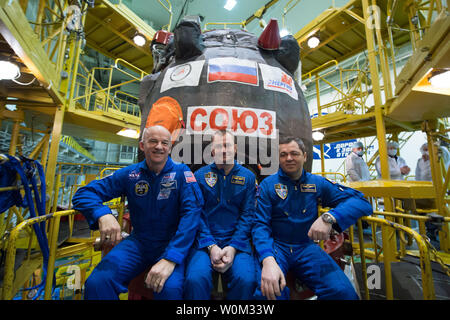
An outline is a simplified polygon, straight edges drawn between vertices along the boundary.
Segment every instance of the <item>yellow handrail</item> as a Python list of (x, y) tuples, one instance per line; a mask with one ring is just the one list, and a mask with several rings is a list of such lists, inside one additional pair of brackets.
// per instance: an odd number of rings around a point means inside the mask
[[(420, 263), (422, 278), (422, 282), (423, 296), (425, 300), (431, 300), (435, 299), (435, 294), (430, 258), (427, 243), (421, 235), (412, 229), (397, 223), (381, 218), (371, 216), (362, 218), (358, 221), (359, 241), (363, 278), (364, 279), (363, 283), (366, 299), (369, 299), (369, 289), (367, 283), (367, 268), (365, 268), (365, 246), (364, 244), (361, 220), (380, 225), (382, 229), (382, 239), (383, 243), (388, 243), (388, 235), (387, 228), (393, 228), (402, 231), (410, 235), (415, 239), (419, 249), (420, 255)], [(389, 259), (389, 255), (384, 254), (383, 257), (386, 285), (386, 298), (390, 300), (394, 299), (393, 292), (392, 282), (391, 263), (395, 261)]]
[[(145, 75), (148, 75), (148, 73), (135, 66), (127, 61), (121, 58), (117, 58), (114, 63), (114, 68), (135, 79), (140, 81), (141, 80), (142, 80)], [(129, 67), (134, 70), (139, 72), (140, 74), (140, 78), (137, 78), (127, 72), (118, 68), (118, 62), (121, 62)]]
[(116, 171), (120, 169), (120, 168), (111, 167), (107, 167), (103, 169), (100, 172), (100, 178), (104, 178), (103, 177), (104, 172), (108, 170), (112, 171)]
[[(60, 217), (74, 215), (79, 212), (72, 210), (65, 210), (25, 220), (12, 229), (9, 236), (6, 252), (5, 269), (2, 294), (2, 300), (8, 300), (12, 299), (15, 293), (14, 290), (14, 272), (16, 252), (16, 243), (20, 233), (24, 229), (36, 223), (40, 223), (44, 221), (50, 220), (49, 237), (49, 258), (47, 270), (47, 275), (45, 281), (44, 299), (51, 299), (51, 289), (53, 281), (53, 275), (55, 267), (55, 262), (57, 254), (57, 245), (60, 221)], [(85, 250), (93, 243), (95, 239), (91, 238), (82, 249)], [(110, 205), (111, 209), (120, 208), (124, 204)], [(67, 247), (62, 250), (67, 251)]]
[(227, 30), (227, 26), (230, 25), (239, 25), (243, 28), (245, 28), (245, 21), (243, 22), (214, 22), (206, 23), (203, 31), (208, 31), (207, 26), (210, 25), (223, 25), (225, 30), (226, 28)]
[(342, 181), (345, 182), (346, 182), (346, 177), (342, 173), (336, 172), (315, 172), (312, 174), (318, 175), (322, 175), (324, 177), (326, 175), (333, 175), (337, 176), (338, 175), (342, 177)]
[(311, 78), (312, 74), (317, 72), (322, 69), (323, 69), (327, 66), (331, 64), (335, 64), (336, 68), (338, 68), (338, 61), (336, 60), (330, 60), (318, 67), (303, 75), (302, 78), (302, 79)]
[(170, 31), (172, 22), (173, 14), (172, 10), (172, 6), (170, 2), (171, 1), (165, 0), (168, 4), (169, 8), (168, 8), (159, 0), (158, 1), (161, 5), (162, 7), (168, 11), (170, 15), (169, 22), (167, 25), (167, 31)]

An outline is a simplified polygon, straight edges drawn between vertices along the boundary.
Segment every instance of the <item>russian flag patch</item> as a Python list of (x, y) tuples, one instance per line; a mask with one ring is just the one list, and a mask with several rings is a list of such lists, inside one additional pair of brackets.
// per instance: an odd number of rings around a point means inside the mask
[(208, 72), (208, 83), (215, 82), (233, 82), (246, 84), (251, 85), (258, 86), (259, 82), (257, 65), (256, 61), (247, 60), (228, 57), (223, 58), (217, 58), (209, 59)]

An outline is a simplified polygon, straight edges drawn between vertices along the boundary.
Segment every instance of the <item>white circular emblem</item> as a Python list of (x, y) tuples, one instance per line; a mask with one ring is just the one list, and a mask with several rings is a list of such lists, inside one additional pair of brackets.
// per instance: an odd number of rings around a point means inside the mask
[(178, 81), (182, 80), (187, 77), (190, 73), (192, 68), (190, 64), (185, 64), (175, 68), (172, 72), (170, 76), (170, 79), (173, 81)]

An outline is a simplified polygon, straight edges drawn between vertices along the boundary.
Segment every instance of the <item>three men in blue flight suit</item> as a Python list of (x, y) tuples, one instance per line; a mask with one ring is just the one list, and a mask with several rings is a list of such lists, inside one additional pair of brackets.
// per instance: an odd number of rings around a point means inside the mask
[[(258, 287), (254, 298), (260, 298), (261, 294), (268, 299), (289, 299), (289, 292), (286, 286), (285, 275), (290, 270), (317, 295), (318, 299), (359, 299), (351, 283), (345, 274), (326, 252), (317, 245), (313, 240), (328, 240), (332, 229), (341, 232), (356, 222), (359, 217), (372, 214), (372, 207), (359, 191), (336, 184), (320, 176), (309, 174), (302, 168), (307, 156), (303, 141), (297, 138), (285, 137), (279, 142), (279, 157), (280, 167), (279, 172), (264, 179), (260, 185), (260, 193), (258, 200), (254, 227), (252, 231), (254, 245), (262, 268), (258, 270)], [(318, 204), (332, 209), (318, 217)]]
[(252, 298), (256, 285), (255, 263), (250, 242), (255, 210), (256, 190), (255, 175), (249, 170), (243, 167), (234, 160), (236, 149), (235, 136), (226, 130), (219, 130), (214, 134), (212, 142), (212, 154), (215, 162), (204, 167), (195, 172), (195, 176), (201, 188), (205, 203), (203, 209), (197, 240), (189, 256), (186, 269), (185, 294), (185, 299), (210, 299), (212, 284), (212, 275), (214, 271), (221, 273), (226, 284), (227, 298), (232, 300)]
[[(119, 293), (126, 292), (129, 282), (152, 265), (145, 281), (146, 285), (154, 290), (154, 299), (182, 299), (185, 267), (185, 259), (194, 241), (200, 219), (203, 202), (202, 194), (193, 174), (186, 165), (173, 162), (169, 156), (171, 145), (171, 133), (163, 126), (154, 126), (144, 129), (139, 146), (145, 155), (145, 160), (117, 171), (112, 175), (100, 180), (96, 180), (78, 190), (73, 199), (74, 209), (81, 211), (86, 218), (92, 230), (99, 229), (102, 241), (116, 245), (101, 261), (88, 278), (85, 284), (85, 299), (118, 299)], [(121, 227), (109, 208), (102, 203), (126, 194), (133, 228), (130, 236), (121, 241)]]
[[(262, 181), (255, 211), (255, 175), (234, 161), (236, 146), (233, 135), (226, 131), (217, 131), (213, 137), (212, 152), (215, 162), (198, 170), (194, 175), (186, 165), (173, 162), (170, 157), (171, 133), (163, 127), (157, 126), (145, 129), (139, 145), (145, 156), (145, 161), (116, 171), (113, 175), (93, 182), (77, 191), (73, 199), (74, 209), (83, 212), (92, 230), (100, 229), (101, 240), (116, 245), (102, 260), (85, 282), (85, 299), (117, 299), (120, 292), (127, 292), (128, 282), (152, 265), (145, 282), (153, 290), (155, 299), (210, 299), (213, 271), (221, 272), (227, 287), (227, 299), (277, 298), (289, 299), (285, 276), (289, 269), (321, 299), (358, 299), (357, 295), (347, 277), (335, 262), (313, 240), (327, 240), (332, 229), (343, 231), (360, 217), (372, 213), (372, 207), (359, 192), (303, 171), (303, 165), (306, 160), (305, 146), (300, 139), (286, 138), (279, 143), (280, 170)], [(120, 226), (108, 207), (102, 203), (122, 195), (127, 196), (133, 230), (131, 235), (122, 241)], [(333, 209), (318, 218), (317, 204)], [(261, 268), (255, 264), (250, 241), (252, 237)]]

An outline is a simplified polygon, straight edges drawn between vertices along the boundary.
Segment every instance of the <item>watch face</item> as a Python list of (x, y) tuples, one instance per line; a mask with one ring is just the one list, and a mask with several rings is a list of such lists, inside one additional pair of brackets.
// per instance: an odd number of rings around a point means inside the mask
[(330, 224), (334, 223), (334, 221), (332, 217), (331, 218), (330, 214), (324, 214), (323, 213), (322, 218), (326, 223), (330, 223)]

